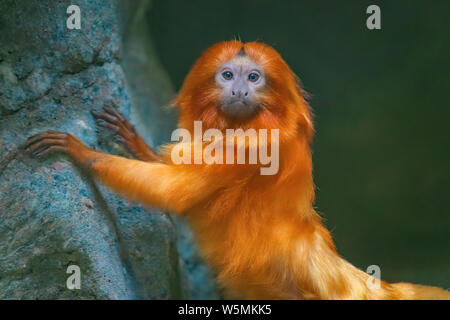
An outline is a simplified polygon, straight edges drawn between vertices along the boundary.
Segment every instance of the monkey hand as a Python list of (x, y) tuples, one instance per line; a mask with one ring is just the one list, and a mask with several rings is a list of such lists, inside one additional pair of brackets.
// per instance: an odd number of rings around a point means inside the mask
[(28, 138), (24, 146), (26, 151), (32, 155), (40, 158), (52, 152), (62, 152), (70, 156), (77, 163), (83, 166), (87, 166), (92, 155), (97, 153), (96, 151), (88, 147), (75, 137), (68, 133), (51, 130), (39, 133)]
[(109, 105), (104, 105), (102, 111), (98, 111), (92, 110), (91, 112), (95, 119), (98, 125), (110, 129), (116, 133), (116, 139), (123, 144), (141, 160), (144, 161), (160, 161), (159, 157), (156, 155), (146, 143), (144, 139), (137, 133), (135, 128), (129, 122), (117, 109)]

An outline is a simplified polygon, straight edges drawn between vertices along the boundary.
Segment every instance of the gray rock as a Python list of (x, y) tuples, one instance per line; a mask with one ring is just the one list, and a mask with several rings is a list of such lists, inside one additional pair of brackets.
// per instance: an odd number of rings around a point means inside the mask
[[(113, 103), (125, 116), (129, 117), (153, 147), (168, 140), (175, 125), (176, 114), (165, 107), (173, 96), (170, 80), (158, 62), (147, 27), (140, 18), (148, 7), (149, 1), (83, 0), (76, 1), (82, 11), (82, 30), (68, 30), (66, 25), (68, 1), (38, 0), (1, 0), (0, 5), (0, 299), (156, 299), (179, 298), (216, 298), (217, 294), (210, 273), (199, 258), (185, 225), (162, 212), (151, 212), (118, 198), (84, 174), (64, 156), (55, 154), (43, 160), (31, 159), (19, 149), (28, 136), (41, 131), (51, 129), (70, 132), (92, 147), (111, 153), (130, 156), (123, 148), (115, 143), (110, 132), (97, 131), (89, 110), (101, 108), (104, 103)], [(67, 268), (71, 265), (78, 265), (81, 270), (81, 290), (70, 290), (66, 288)]]

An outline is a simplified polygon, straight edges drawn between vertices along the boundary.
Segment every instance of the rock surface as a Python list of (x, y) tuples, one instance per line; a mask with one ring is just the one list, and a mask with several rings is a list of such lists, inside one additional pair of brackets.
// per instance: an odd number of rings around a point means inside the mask
[[(76, 2), (82, 11), (81, 30), (68, 30), (66, 26), (68, 1), (38, 0), (2, 0), (0, 4), (0, 299), (134, 299), (217, 298), (209, 272), (200, 261), (191, 240), (191, 235), (182, 222), (176, 221), (165, 213), (148, 211), (122, 200), (94, 182), (62, 155), (53, 155), (43, 160), (36, 160), (24, 155), (20, 148), (28, 136), (41, 131), (51, 129), (70, 132), (90, 146), (111, 153), (129, 156), (124, 149), (115, 143), (111, 133), (97, 130), (89, 110), (101, 108), (104, 103), (112, 103), (135, 124), (151, 146), (156, 146), (169, 139), (176, 119), (172, 111), (163, 107), (173, 95), (173, 90), (166, 74), (159, 64), (145, 24), (140, 18), (149, 7), (149, 1), (119, 1), (81, 0)], [(81, 290), (69, 290), (65, 284), (69, 276), (66, 272), (69, 265), (78, 265), (81, 271)]]

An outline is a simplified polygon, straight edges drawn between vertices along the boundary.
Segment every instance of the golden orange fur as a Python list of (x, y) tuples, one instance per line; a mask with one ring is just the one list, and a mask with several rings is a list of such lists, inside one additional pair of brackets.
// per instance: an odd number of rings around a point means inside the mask
[[(338, 255), (329, 232), (322, 226), (320, 217), (313, 208), (314, 192), (310, 143), (313, 133), (310, 111), (296, 77), (281, 56), (270, 46), (256, 42), (244, 43), (237, 41), (219, 43), (205, 51), (190, 71), (174, 103), (180, 110), (179, 127), (192, 131), (194, 120), (203, 121), (203, 129), (214, 128), (221, 130), (228, 128), (280, 129), (279, 151), (280, 161), (278, 174), (271, 176), (259, 175), (258, 165), (187, 165), (174, 165), (170, 158), (170, 152), (174, 145), (165, 146), (161, 162), (144, 162), (105, 154), (88, 148), (72, 136), (67, 134), (64, 147), (54, 149), (67, 151), (75, 160), (87, 168), (104, 184), (127, 197), (149, 206), (164, 209), (187, 217), (205, 258), (217, 273), (218, 281), (226, 290), (228, 297), (253, 299), (450, 299), (450, 293), (442, 289), (404, 283), (390, 284), (382, 281), (379, 288), (370, 289), (366, 284), (370, 276), (352, 265)], [(237, 55), (243, 49), (246, 55), (263, 67), (267, 77), (267, 86), (262, 94), (262, 110), (251, 120), (239, 122), (225, 117), (216, 109), (219, 93), (214, 83), (214, 75), (221, 64)], [(48, 135), (40, 140), (50, 139)]]

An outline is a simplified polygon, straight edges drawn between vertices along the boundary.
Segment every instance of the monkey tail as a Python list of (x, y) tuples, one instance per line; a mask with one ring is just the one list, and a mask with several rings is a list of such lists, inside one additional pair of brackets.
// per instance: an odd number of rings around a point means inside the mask
[(431, 286), (418, 285), (409, 283), (394, 283), (389, 285), (391, 286), (393, 297), (397, 299), (406, 300), (450, 300), (450, 292), (446, 290), (437, 287)]

